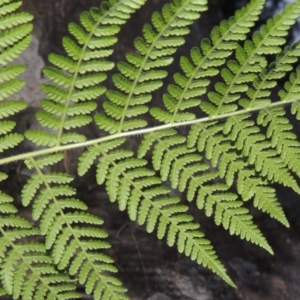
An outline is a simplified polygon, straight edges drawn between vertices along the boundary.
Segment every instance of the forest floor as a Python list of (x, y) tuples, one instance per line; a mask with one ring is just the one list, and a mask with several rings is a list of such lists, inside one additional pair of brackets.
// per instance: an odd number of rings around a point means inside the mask
[[(285, 228), (279, 223), (249, 206), (249, 208), (254, 216), (254, 220), (266, 237), (276, 254), (272, 256), (265, 251), (254, 245), (229, 235), (226, 231), (216, 227), (212, 219), (207, 218), (192, 204), (188, 204), (192, 213), (206, 235), (212, 242), (229, 274), (237, 285), (237, 289), (231, 288), (219, 278), (204, 267), (198, 265), (179, 253), (173, 248), (168, 247), (164, 241), (159, 241), (154, 234), (147, 234), (145, 229), (130, 221), (126, 213), (119, 211), (116, 205), (110, 202), (102, 187), (97, 186), (93, 175), (89, 174), (84, 177), (75, 179), (74, 186), (78, 191), (78, 197), (88, 204), (91, 212), (96, 214), (105, 220), (104, 228), (109, 234), (109, 242), (113, 245), (109, 253), (115, 259), (120, 278), (129, 291), (130, 299), (166, 300), (295, 300), (300, 298), (300, 196), (282, 187), (278, 187), (278, 196), (292, 228)], [(29, 11), (35, 15), (35, 26), (34, 33), (39, 41), (39, 54), (45, 62), (49, 53), (62, 51), (61, 44), (61, 37), (67, 34), (67, 23), (77, 20), (80, 12), (89, 7), (98, 5), (99, 0), (25, 0), (22, 9)], [(114, 55), (115, 60), (123, 59), (125, 51), (131, 51), (133, 38), (141, 33), (142, 24), (145, 20), (149, 20), (150, 12), (160, 7), (165, 1), (151, 0), (139, 13), (134, 15), (130, 22), (123, 28), (120, 34), (120, 41)], [(222, 12), (216, 9), (208, 14), (204, 14), (203, 19), (193, 27), (186, 46), (181, 48), (179, 54), (186, 53), (192, 44), (197, 45), (201, 37), (208, 35), (208, 30), (223, 18)], [(28, 178), (19, 165), (12, 165), (9, 172), (15, 178), (7, 188), (18, 201), (20, 190)], [(34, 118), (34, 108), (21, 116), (26, 119), (26, 125)], [(20, 207), (21, 214), (31, 220), (30, 210)], [(82, 299), (93, 299), (82, 291), (83, 295)], [(69, 158), (74, 154), (69, 153)]]

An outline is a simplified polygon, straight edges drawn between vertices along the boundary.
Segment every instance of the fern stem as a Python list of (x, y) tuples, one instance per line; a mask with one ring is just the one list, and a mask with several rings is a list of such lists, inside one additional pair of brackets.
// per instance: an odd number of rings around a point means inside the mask
[[(259, 111), (265, 107), (257, 107), (249, 109), (241, 110), (233, 112), (228, 113), (210, 117), (206, 117), (194, 120), (192, 120), (170, 124), (166, 124), (149, 128), (140, 129), (127, 132), (123, 132), (119, 134), (115, 134), (79, 143), (71, 144), (44, 149), (29, 152), (0, 159), (0, 165), (3, 165), (12, 162), (52, 153), (60, 152), (65, 150), (69, 150), (79, 148), (87, 147), (98, 144), (103, 142), (120, 138), (124, 137), (145, 135), (144, 134), (171, 128), (183, 127), (206, 122), (214, 120), (219, 120), (234, 116), (235, 116)], [(292, 99), (284, 102), (280, 101), (269, 104), (266, 108), (276, 107), (285, 105), (295, 103), (300, 100), (300, 99)]]

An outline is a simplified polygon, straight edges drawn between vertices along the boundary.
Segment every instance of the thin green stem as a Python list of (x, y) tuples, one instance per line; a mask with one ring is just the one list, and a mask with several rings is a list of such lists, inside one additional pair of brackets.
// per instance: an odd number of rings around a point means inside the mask
[(262, 109), (266, 109), (274, 107), (281, 106), (293, 103), (300, 101), (300, 99), (294, 99), (287, 101), (280, 101), (272, 103), (265, 107), (257, 107), (249, 109), (241, 110), (211, 117), (206, 117), (198, 119), (175, 123), (162, 125), (149, 128), (140, 129), (132, 131), (126, 132), (121, 133), (103, 137), (79, 143), (74, 144), (70, 144), (62, 146), (57, 146), (45, 149), (39, 150), (34, 151), (0, 159), (0, 166), (14, 161), (23, 160), (33, 157), (69, 150), (84, 147), (88, 147), (103, 142), (120, 138), (124, 137), (144, 135), (144, 134), (161, 130), (185, 126), (190, 126), (196, 124), (207, 122), (214, 120), (219, 120), (238, 115), (249, 113), (256, 112)]

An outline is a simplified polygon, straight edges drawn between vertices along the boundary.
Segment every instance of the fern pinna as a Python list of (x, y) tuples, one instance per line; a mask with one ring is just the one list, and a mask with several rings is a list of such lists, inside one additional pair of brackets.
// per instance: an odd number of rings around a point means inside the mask
[[(30, 43), (31, 14), (16, 11), (22, 3), (14, 0), (2, 0), (0, 4), (0, 102), (0, 152), (4, 152), (0, 165), (22, 158), (32, 173), (21, 193), (23, 206), (31, 206), (34, 225), (18, 215), (12, 198), (4, 192), (0, 192), (0, 278), (1, 284), (0, 295), (11, 295), (15, 299), (75, 299), (81, 296), (75, 291), (78, 283), (85, 286), (85, 291), (96, 299), (127, 299), (126, 290), (116, 276), (117, 269), (108, 255), (102, 251), (111, 246), (106, 241), (107, 233), (99, 227), (103, 222), (100, 218), (89, 213), (87, 205), (76, 197), (76, 191), (71, 185), (73, 177), (63, 172), (48, 172), (65, 158), (62, 151), (87, 146), (78, 159), (78, 173), (81, 177), (95, 164), (97, 184), (104, 186), (111, 202), (116, 202), (120, 210), (127, 210), (130, 219), (145, 227), (148, 233), (156, 231), (159, 239), (166, 238), (168, 246), (174, 246), (182, 253), (209, 268), (229, 284), (235, 286), (212, 246), (179, 198), (170, 196), (171, 188), (184, 192), (188, 201), (195, 201), (198, 208), (229, 232), (260, 246), (273, 254), (273, 250), (255, 223), (244, 202), (252, 200), (254, 205), (285, 225), (289, 225), (272, 184), (279, 183), (300, 193), (296, 177), (299, 173), (300, 145), (286, 112), (291, 103), (291, 113), (300, 119), (299, 100), (300, 70), (295, 65), (300, 54), (298, 43), (282, 48), (289, 30), (300, 14), (300, 0), (290, 3), (256, 32), (250, 33), (262, 11), (265, 1), (252, 0), (231, 17), (212, 29), (210, 37), (202, 40), (199, 47), (192, 47), (189, 56), (180, 58), (180, 72), (173, 74), (174, 83), (169, 84), (162, 98), (163, 108), (151, 106), (152, 94), (163, 86), (163, 80), (168, 76), (167, 67), (174, 62), (173, 55), (183, 43), (191, 25), (207, 7), (206, 0), (174, 0), (163, 6), (161, 12), (154, 12), (150, 24), (144, 24), (141, 37), (134, 40), (135, 52), (125, 54), (125, 61), (119, 62), (112, 78), (113, 88), (107, 91), (104, 83), (115, 64), (110, 59), (121, 26), (144, 4), (146, 0), (109, 0), (81, 14), (79, 24), (71, 23), (69, 27), (70, 36), (63, 39), (65, 55), (51, 54), (48, 59), (52, 65), (42, 70), (51, 82), (42, 86), (46, 98), (41, 100), (41, 108), (35, 116), (45, 130), (26, 130), (25, 138), (43, 148), (10, 157), (7, 151), (17, 146), (25, 137), (13, 131), (16, 122), (4, 119), (26, 108), (26, 103), (18, 100), (5, 100), (25, 85), (18, 77), (26, 67), (10, 64)], [(75, 130), (92, 122), (97, 123), (102, 136), (91, 141)], [(138, 149), (126, 149), (126, 140), (135, 135), (143, 135)], [(287, 80), (275, 100), (271, 94), (278, 80)], [(149, 117), (162, 124), (147, 128)], [(185, 137), (177, 127), (189, 125), (188, 133)], [(103, 106), (97, 108), (97, 100), (101, 95), (104, 99)], [(0, 179), (5, 180), (8, 175), (0, 172)]]
[[(0, 192), (0, 212), (1, 216), (0, 227), (0, 275), (2, 287), (0, 291), (0, 295), (3, 296), (7, 294), (12, 295), (13, 299), (17, 299), (21, 297), (24, 299), (76, 299), (80, 297), (80, 293), (76, 293), (76, 286), (74, 280), (64, 274), (58, 272), (54, 263), (53, 259), (47, 252), (43, 243), (35, 241), (40, 234), (39, 228), (33, 228), (29, 221), (25, 219), (15, 215), (18, 210), (13, 204), (13, 198), (3, 192)], [(32, 28), (31, 22), (32, 18), (30, 14), (16, 11), (21, 5), (22, 1), (6, 1), (0, 1), (0, 7), (1, 49), (0, 60), (1, 68), (0, 73), (1, 83), (0, 88), (1, 98), (0, 107), (1, 129), (0, 152), (16, 147), (23, 140), (23, 136), (12, 132), (16, 124), (12, 121), (3, 119), (9, 116), (13, 115), (26, 107), (26, 103), (21, 101), (15, 100), (4, 101), (5, 98), (13, 94), (22, 88), (24, 82), (16, 78), (26, 69), (21, 65), (11, 65), (10, 63), (29, 45), (31, 38), (29, 34)], [(0, 175), (0, 180), (3, 181), (9, 176), (1, 172)], [(32, 242), (24, 242), (24, 239), (29, 241), (33, 238)]]
[[(45, 126), (57, 132), (46, 134), (42, 131), (27, 131), (26, 137), (38, 145), (56, 146), (72, 142), (84, 142), (85, 137), (74, 132), (66, 132), (71, 129), (83, 126), (92, 121), (90, 113), (97, 108), (94, 102), (88, 101), (96, 98), (105, 92), (105, 88), (98, 85), (107, 78), (105, 73), (113, 68), (114, 64), (107, 59), (112, 52), (112, 47), (117, 41), (116, 35), (120, 29), (120, 25), (124, 24), (133, 12), (141, 6), (145, 1), (135, 1), (114, 1), (101, 3), (100, 8), (93, 8), (81, 14), (80, 19), (81, 25), (70, 23), (69, 30), (75, 39), (64, 38), (63, 43), (68, 57), (53, 54), (48, 57), (53, 66), (44, 69), (45, 75), (55, 83), (42, 85), (44, 93), (50, 98), (40, 101), (43, 109), (37, 113), (37, 118), (41, 125)], [(102, 220), (86, 212), (87, 206), (78, 199), (72, 197), (76, 192), (68, 186), (72, 179), (67, 174), (59, 173), (44, 173), (42, 169), (63, 159), (63, 155), (51, 154), (39, 159), (29, 159), (27, 164), (36, 171), (24, 188), (22, 194), (23, 204), (27, 205), (33, 200), (33, 218), (40, 221), (40, 229), (46, 240), (46, 249), (51, 250), (54, 261), (60, 270), (66, 269), (69, 274), (77, 277), (80, 283), (85, 285), (87, 294), (93, 294), (95, 299), (127, 299), (120, 281), (110, 274), (117, 271), (111, 258), (99, 252), (99, 250), (108, 248), (109, 244), (102, 240), (108, 235), (94, 225), (102, 225)], [(68, 212), (71, 207), (72, 212)]]

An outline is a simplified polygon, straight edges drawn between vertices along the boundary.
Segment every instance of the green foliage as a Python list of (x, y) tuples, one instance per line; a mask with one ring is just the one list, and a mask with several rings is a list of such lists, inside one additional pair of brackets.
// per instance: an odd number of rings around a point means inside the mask
[[(14, 215), (18, 210), (13, 204), (13, 200), (9, 195), (0, 192), (0, 211), (1, 215), (0, 230), (1, 235), (0, 240), (0, 278), (5, 291), (2, 295), (8, 294), (12, 295), (13, 299), (17, 299), (21, 297), (25, 300), (36, 299), (77, 299), (81, 295), (75, 292), (76, 286), (74, 281), (64, 274), (58, 272), (56, 268), (52, 257), (47, 254), (44, 243), (33, 242), (22, 242), (22, 239), (36, 238), (40, 233), (39, 228), (33, 228), (29, 222), (23, 218)], [(8, 177), (5, 173), (0, 173), (1, 181)]]
[[(42, 70), (51, 83), (41, 85), (47, 98), (41, 100), (41, 108), (35, 116), (43, 129), (25, 131), (25, 138), (40, 148), (24, 154), (10, 156), (9, 152), (23, 140), (24, 136), (14, 132), (15, 122), (8, 119), (26, 107), (26, 103), (18, 100), (6, 100), (25, 85), (18, 77), (26, 67), (10, 63), (30, 44), (31, 14), (16, 11), (22, 3), (14, 0), (0, 0), (0, 139), (1, 165), (17, 160), (24, 160), (31, 174), (21, 193), (22, 204), (30, 209), (33, 222), (20, 217), (11, 197), (0, 191), (0, 295), (10, 295), (15, 299), (75, 299), (81, 296), (75, 291), (78, 283), (85, 286), (85, 291), (96, 299), (127, 299), (126, 290), (116, 276), (117, 269), (105, 250), (110, 247), (106, 240), (107, 234), (101, 227), (104, 221), (89, 212), (86, 204), (76, 197), (76, 190), (72, 186), (73, 177), (66, 173), (53, 171), (64, 159), (63, 151), (81, 147), (86, 147), (78, 159), (78, 175), (82, 176), (96, 165), (96, 182), (105, 188), (111, 202), (116, 202), (120, 210), (127, 211), (130, 219), (145, 227), (148, 233), (156, 232), (157, 237), (198, 263), (206, 266), (232, 286), (235, 286), (209, 240), (205, 237), (179, 197), (170, 196), (172, 189), (180, 191), (188, 201), (195, 201), (199, 210), (204, 210), (206, 217), (213, 217), (216, 225), (273, 253), (272, 249), (254, 221), (244, 202), (252, 200), (253, 205), (288, 227), (289, 223), (277, 198), (274, 182), (288, 187), (300, 194), (297, 181), (300, 174), (300, 144), (286, 110), (300, 119), (299, 89), (300, 81), (300, 68), (296, 66), (300, 52), (299, 43), (283, 48), (289, 30), (300, 14), (300, 0), (294, 1), (255, 32), (250, 32), (261, 13), (265, 1), (252, 0), (228, 20), (213, 28), (209, 38), (204, 38), (198, 47), (193, 47), (188, 57), (180, 57), (180, 72), (173, 74), (173, 82), (168, 85), (160, 108), (151, 103), (153, 93), (163, 86), (163, 81), (168, 75), (168, 66), (174, 62), (174, 54), (184, 42), (184, 36), (189, 33), (189, 28), (207, 8), (206, 0), (174, 0), (163, 6), (162, 11), (152, 13), (151, 24), (144, 24), (141, 37), (134, 40), (134, 52), (126, 54), (125, 61), (117, 62), (112, 79), (114, 88), (107, 90), (105, 82), (114, 65), (110, 58), (121, 27), (146, 0), (109, 0), (81, 14), (79, 24), (71, 23), (69, 27), (70, 36), (63, 39), (64, 55), (52, 54), (48, 58), (52, 65)], [(93, 122), (100, 128), (99, 138), (90, 141), (76, 130)], [(127, 140), (136, 135), (142, 136), (137, 149), (127, 149)], [(274, 87), (286, 80), (276, 99)], [(100, 96), (105, 99), (100, 109), (96, 101)], [(188, 127), (186, 136), (179, 129), (180, 125)], [(0, 181), (5, 180), (9, 175), (0, 172)], [(157, 125), (150, 127), (147, 121), (151, 118)]]

